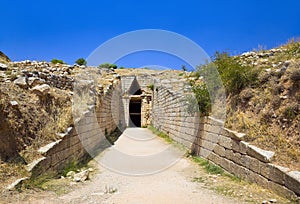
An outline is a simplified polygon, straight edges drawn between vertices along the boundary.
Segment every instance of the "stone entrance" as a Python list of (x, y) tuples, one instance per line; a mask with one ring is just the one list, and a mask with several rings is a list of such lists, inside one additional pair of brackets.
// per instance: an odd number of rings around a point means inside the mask
[(129, 105), (129, 114), (130, 118), (129, 127), (141, 127), (141, 111), (142, 101), (140, 96), (131, 96), (131, 97)]
[(125, 123), (126, 127), (144, 127), (150, 124), (151, 120), (152, 98), (152, 90), (148, 89), (148, 85), (153, 83), (150, 78), (144, 77), (128, 76), (124, 76), (121, 78), (122, 84), (122, 100), (124, 107), (124, 113)]

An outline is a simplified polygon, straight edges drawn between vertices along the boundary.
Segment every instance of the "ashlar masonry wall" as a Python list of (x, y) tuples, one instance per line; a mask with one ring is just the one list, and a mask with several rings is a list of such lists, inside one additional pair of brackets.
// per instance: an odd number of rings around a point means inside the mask
[(201, 118), (196, 115), (191, 115), (187, 113), (187, 108), (183, 95), (174, 93), (171, 88), (161, 87), (153, 91), (154, 96), (152, 114), (152, 125), (159, 130), (169, 135), (171, 138), (187, 147), (194, 154), (203, 157), (220, 166), (229, 172), (244, 179), (262, 186), (276, 192), (281, 195), (290, 198), (300, 197), (300, 172), (291, 170), (271, 163), (274, 152), (263, 150), (244, 141), (245, 134), (236, 132), (225, 128), (223, 122), (210, 117), (205, 117)]
[(85, 112), (83, 116), (79, 120), (75, 121), (75, 126), (69, 128), (65, 133), (61, 133), (58, 135), (62, 138), (39, 149), (39, 153), (43, 156), (28, 165), (28, 169), (31, 173), (33, 178), (47, 172), (60, 172), (71, 162), (75, 161), (79, 162), (90, 155), (92, 157), (109, 146), (108, 142), (105, 138), (105, 135), (109, 134), (115, 130), (120, 125), (124, 122), (122, 110), (121, 91), (120, 83), (117, 82), (109, 86), (100, 98), (99, 104), (96, 105), (96, 108), (91, 107), (89, 111)]
[(184, 95), (177, 93), (172, 92), (171, 90), (165, 87), (161, 86), (162, 87), (156, 87), (153, 93), (152, 121), (152, 125), (159, 130), (169, 135), (173, 139), (180, 143), (185, 145), (188, 148), (192, 148), (195, 138), (198, 133), (198, 128), (199, 118), (189, 114), (186, 109), (185, 102), (186, 104)]

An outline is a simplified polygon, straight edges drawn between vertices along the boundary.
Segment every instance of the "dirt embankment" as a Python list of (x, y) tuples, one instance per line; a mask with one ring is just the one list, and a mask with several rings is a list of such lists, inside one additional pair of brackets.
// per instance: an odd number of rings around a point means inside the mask
[(264, 149), (275, 151), (276, 155), (275, 162), (283, 166), (290, 167), (291, 169), (300, 170), (300, 42), (291, 42), (283, 46), (269, 50), (265, 50), (245, 53), (234, 58), (242, 64), (258, 71), (258, 79), (252, 86), (244, 88), (241, 92), (228, 96), (228, 105), (227, 126), (232, 129), (247, 133), (247, 140), (252, 143)]
[[(73, 84), (78, 73), (88, 68), (83, 66), (62, 64), (56, 64), (44, 62), (31, 61), (28, 60), (19, 62), (11, 62), (4, 64), (0, 64), (0, 141), (0, 182), (5, 186), (18, 178), (26, 176), (25, 165), (31, 163), (33, 160), (41, 157), (37, 150), (41, 147), (59, 139), (60, 137), (57, 133), (65, 132), (67, 128), (73, 125), (72, 108)], [(97, 73), (101, 75), (97, 86), (97, 91), (106, 90), (110, 80), (115, 72), (110, 69), (96, 69)]]

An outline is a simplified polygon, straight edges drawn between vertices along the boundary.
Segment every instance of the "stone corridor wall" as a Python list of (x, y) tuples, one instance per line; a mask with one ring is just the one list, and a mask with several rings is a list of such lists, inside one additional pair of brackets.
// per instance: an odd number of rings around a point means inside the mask
[(239, 177), (262, 186), (276, 192), (281, 195), (290, 198), (300, 196), (300, 172), (291, 170), (271, 163), (274, 153), (270, 151), (266, 151), (242, 141), (246, 134), (236, 132), (225, 128), (223, 122), (209, 117), (204, 117), (200, 119), (198, 115), (193, 116), (187, 113), (187, 109), (183, 94), (173, 92), (171, 88), (163, 87), (158, 87), (154, 92), (154, 96), (152, 114), (152, 125), (157, 129), (169, 135), (174, 140), (182, 144), (189, 149), (195, 155), (203, 157), (220, 166), (227, 171)]
[(58, 135), (62, 138), (39, 149), (39, 153), (43, 156), (28, 165), (28, 170), (32, 173), (32, 177), (40, 176), (43, 173), (58, 172), (62, 171), (70, 162), (79, 162), (89, 156), (94, 156), (109, 146), (108, 140), (105, 140), (105, 136), (113, 132), (119, 124), (122, 124), (123, 116), (121, 107), (122, 107), (121, 97), (120, 99), (121, 88), (120, 84), (115, 84), (108, 87), (103, 96), (99, 96), (100, 98), (99, 104), (97, 104), (96, 108), (92, 108), (83, 115), (79, 120), (75, 121), (75, 126), (69, 128), (65, 133), (61, 133)]
[(169, 135), (171, 138), (187, 147), (191, 149), (195, 139), (194, 135), (196, 135), (198, 131), (198, 117), (191, 115), (187, 112), (187, 109), (184, 95), (177, 93), (172, 92), (169, 88), (163, 86), (159, 87), (156, 87), (153, 94), (152, 121), (152, 125), (159, 130)]

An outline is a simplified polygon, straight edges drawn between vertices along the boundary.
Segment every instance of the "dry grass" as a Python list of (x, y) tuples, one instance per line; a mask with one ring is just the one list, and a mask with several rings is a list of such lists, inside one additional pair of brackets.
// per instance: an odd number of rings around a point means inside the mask
[(18, 178), (29, 176), (28, 172), (27, 172), (24, 164), (13, 163), (5, 162), (1, 162), (0, 160), (0, 179), (1, 183), (0, 190), (0, 197), (6, 187), (17, 179), (20, 179)]
[[(247, 140), (261, 148), (273, 151), (276, 153), (275, 163), (289, 167), (296, 170), (300, 170), (300, 131), (299, 127), (300, 123), (300, 50), (300, 42), (293, 40), (288, 43), (278, 48), (283, 51), (274, 53), (274, 55), (248, 59), (244, 57), (244, 59), (237, 57), (239, 60), (243, 60), (248, 63), (258, 62), (254, 68), (262, 69), (257, 85), (246, 89), (235, 95), (228, 98), (227, 109), (227, 117), (226, 126), (241, 132), (247, 133)], [(267, 49), (260, 52), (263, 53), (271, 53)], [(259, 63), (260, 60), (265, 63)]]
[[(56, 133), (62, 132), (72, 124), (71, 103), (70, 98), (66, 92), (59, 90), (52, 90), (49, 96), (47, 96), (47, 100), (42, 100), (28, 90), (21, 89), (13, 84), (1, 84), (0, 91), (0, 106), (2, 112), (7, 113), (4, 119), (2, 118), (0, 122), (8, 121), (6, 126), (11, 134), (11, 139), (16, 141), (14, 148), (27, 163), (29, 163), (40, 156), (36, 150), (42, 146), (48, 144), (48, 143), (57, 139)], [(4, 184), (8, 182), (12, 182), (16, 179), (27, 175), (25, 165), (20, 163), (12, 163), (6, 162), (1, 164), (0, 173), (0, 182)], [(17, 107), (13, 107), (10, 105), (10, 101), (17, 101), (18, 103)]]

